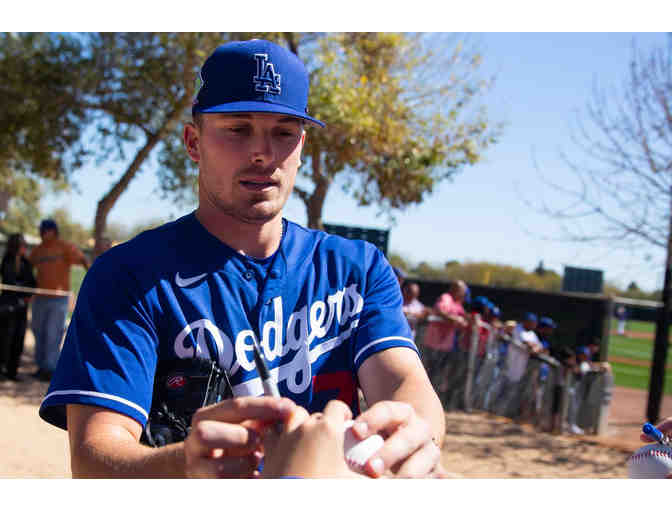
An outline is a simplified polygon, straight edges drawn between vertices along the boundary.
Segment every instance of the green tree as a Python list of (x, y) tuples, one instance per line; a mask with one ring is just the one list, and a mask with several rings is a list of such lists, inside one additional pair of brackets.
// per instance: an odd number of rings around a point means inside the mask
[(0, 134), (0, 168), (11, 174), (22, 172), (70, 183), (75, 182), (75, 171), (86, 161), (95, 162), (99, 170), (115, 176), (117, 180), (99, 201), (93, 223), (95, 240), (98, 244), (106, 232), (108, 214), (135, 177), (148, 162), (152, 153), (168, 136), (179, 137), (177, 127), (188, 119), (198, 67), (211, 50), (230, 36), (221, 34), (203, 33), (156, 34), (152, 33), (90, 33), (86, 34), (5, 34), (0, 37), (0, 80), (3, 130)]
[(6, 176), (0, 185), (2, 187), (1, 191), (5, 193), (9, 199), (7, 203), (7, 209), (2, 215), (0, 222), (0, 230), (6, 235), (19, 232), (25, 234), (37, 235), (41, 214), (39, 203), (42, 193), (42, 187), (36, 179), (21, 175)]
[(179, 141), (179, 127), (189, 119), (189, 108), (193, 99), (198, 68), (209, 52), (226, 38), (223, 34), (203, 33), (98, 33), (86, 35), (92, 65), (99, 70), (99, 77), (86, 105), (95, 115), (96, 138), (101, 149), (98, 154), (100, 160), (115, 156), (121, 169), (114, 173), (120, 177), (98, 202), (94, 222), (96, 249), (106, 230), (109, 213), (154, 151), (165, 143), (175, 146)]
[(87, 89), (86, 84), (95, 70), (89, 67), (82, 43), (78, 37), (39, 33), (18, 34), (10, 33), (0, 33), (0, 138), (0, 185), (7, 183), (16, 175), (43, 177), (62, 182), (75, 169), (81, 166), (87, 153), (81, 142), (81, 136), (87, 120), (87, 110), (81, 101)]
[[(352, 195), (360, 206), (376, 205), (380, 210), (388, 213), (422, 201), (441, 181), (453, 177), (462, 167), (477, 162), (485, 148), (496, 140), (497, 129), (488, 124), (485, 113), (474, 106), (475, 99), (490, 87), (491, 81), (478, 78), (481, 56), (473, 48), (465, 46), (448, 34), (344, 33), (316, 34), (294, 33), (270, 34), (244, 34), (272, 39), (290, 48), (305, 62), (310, 73), (311, 91), (308, 110), (328, 125), (326, 129), (309, 129), (301, 166), (294, 191), (306, 206), (309, 228), (322, 228), (322, 212), (329, 191), (335, 183)], [(161, 180), (164, 190), (174, 193), (194, 188), (196, 169), (190, 165), (178, 139), (174, 136), (161, 153), (163, 172)]]
[(299, 44), (299, 50), (311, 68), (311, 95), (309, 108), (328, 124), (327, 129), (311, 131), (305, 150), (306, 164), (301, 167), (300, 178), (295, 190), (306, 206), (309, 227), (321, 228), (323, 207), (330, 187), (338, 177), (345, 191), (351, 193), (360, 206), (376, 205), (381, 211), (388, 212), (421, 202), (441, 180), (452, 178), (463, 166), (477, 162), (482, 151), (495, 140), (496, 131), (490, 128), (482, 111), (469, 115), (473, 100), (490, 85), (477, 77), (482, 56), (469, 50), (446, 34), (339, 33), (326, 35), (305, 52)]
[(17, 232), (36, 234), (40, 216), (39, 202), (44, 190), (57, 191), (67, 187), (68, 175), (83, 164), (87, 153), (80, 141), (86, 118), (86, 111), (80, 103), (90, 71), (86, 64), (78, 38), (42, 33), (18, 34), (0, 32), (0, 139), (0, 194), (9, 199), (0, 219), (0, 230), (6, 233)]
[[(104, 237), (110, 212), (135, 177), (155, 154), (162, 193), (175, 199), (194, 202), (197, 171), (182, 149), (181, 125), (189, 119), (198, 67), (216, 46), (230, 39), (268, 38), (286, 45), (308, 64), (311, 83), (310, 111), (329, 124), (327, 130), (312, 129), (307, 139), (302, 166), (295, 191), (307, 206), (309, 227), (321, 227), (322, 209), (331, 186), (337, 182), (353, 195), (360, 205), (375, 204), (384, 212), (419, 203), (442, 180), (450, 178), (464, 166), (475, 162), (496, 135), (474, 101), (491, 83), (478, 77), (481, 55), (444, 34), (343, 33), (329, 34), (284, 33), (92, 33), (71, 35), (31, 34), (4, 35), (0, 41), (0, 76), (7, 79), (2, 105), (26, 102), (33, 110), (12, 107), (0, 118), (23, 123), (8, 145), (14, 150), (0, 155), (5, 167), (20, 168), (72, 183), (74, 172), (89, 156), (100, 170), (115, 175), (116, 181), (98, 202), (93, 228), (96, 244)], [(35, 89), (36, 94), (25, 94), (24, 83)], [(44, 103), (49, 116), (40, 115)], [(42, 79), (43, 68), (49, 70), (49, 76)], [(32, 143), (22, 145), (22, 137)]]

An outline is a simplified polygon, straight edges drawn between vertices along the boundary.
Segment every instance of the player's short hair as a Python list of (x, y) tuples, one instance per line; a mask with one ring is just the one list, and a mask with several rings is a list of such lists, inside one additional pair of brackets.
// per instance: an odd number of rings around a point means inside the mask
[[(200, 112), (192, 112), (192, 123), (200, 129), (201, 127), (202, 129), (203, 118), (204, 114)], [(306, 122), (305, 120), (297, 117), (296, 120), (298, 121), (301, 126), (302, 130), (305, 130)]]

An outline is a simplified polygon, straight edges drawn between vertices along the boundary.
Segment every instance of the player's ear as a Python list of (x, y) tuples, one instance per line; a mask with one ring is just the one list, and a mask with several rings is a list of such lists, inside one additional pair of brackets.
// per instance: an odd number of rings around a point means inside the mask
[(200, 131), (194, 123), (190, 122), (185, 124), (183, 131), (183, 142), (190, 159), (196, 163), (200, 162), (200, 152), (199, 145)]
[(305, 144), (306, 134), (306, 132), (304, 128), (302, 131), (300, 143), (301, 147), (301, 151), (302, 153)]

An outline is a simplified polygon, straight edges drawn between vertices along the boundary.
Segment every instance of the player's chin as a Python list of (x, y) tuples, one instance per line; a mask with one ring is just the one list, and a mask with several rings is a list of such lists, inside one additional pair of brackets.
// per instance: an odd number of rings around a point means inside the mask
[(282, 211), (285, 201), (278, 197), (273, 199), (261, 200), (256, 201), (252, 200), (242, 213), (246, 221), (257, 224), (265, 223), (277, 217)]

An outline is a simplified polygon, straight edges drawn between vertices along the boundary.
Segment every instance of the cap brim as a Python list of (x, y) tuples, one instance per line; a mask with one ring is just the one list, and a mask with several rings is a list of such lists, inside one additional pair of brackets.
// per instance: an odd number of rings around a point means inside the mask
[(273, 103), (249, 101), (226, 103), (206, 108), (194, 108), (194, 112), (205, 113), (268, 113), (281, 114), (296, 117), (310, 122), (320, 127), (326, 127), (324, 123), (306, 114), (286, 106)]

